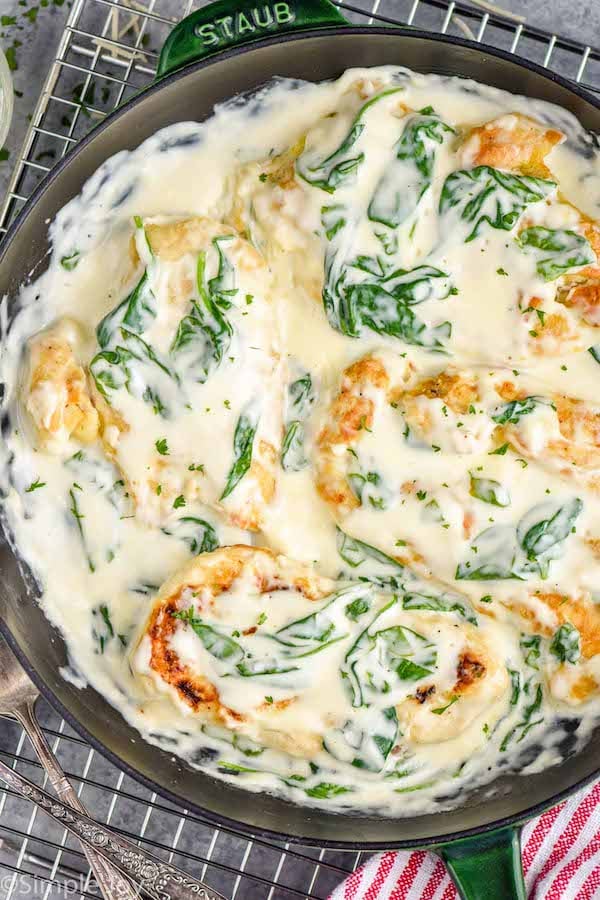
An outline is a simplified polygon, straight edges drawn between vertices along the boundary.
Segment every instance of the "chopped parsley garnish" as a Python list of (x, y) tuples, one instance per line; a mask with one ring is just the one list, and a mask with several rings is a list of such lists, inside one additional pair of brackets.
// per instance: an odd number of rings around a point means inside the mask
[(47, 485), (45, 484), (47, 483), (40, 481), (38, 477), (36, 480), (32, 482), (26, 490), (27, 494), (34, 491)]
[(490, 451), (488, 455), (505, 455), (509, 447), (509, 443), (506, 443), (492, 451)]
[(184, 496), (182, 495), (178, 495), (180, 496), (176, 497), (173, 503), (173, 507), (174, 509), (178, 509), (185, 506), (186, 505), (186, 501)]
[(452, 695), (451, 699), (445, 706), (430, 710), (434, 715), (440, 715), (442, 714), (453, 705), (460, 699), (458, 695)]
[(155, 446), (157, 451), (160, 455), (165, 455), (163, 456), (169, 455), (168, 443), (166, 438), (160, 438), (155, 442)]

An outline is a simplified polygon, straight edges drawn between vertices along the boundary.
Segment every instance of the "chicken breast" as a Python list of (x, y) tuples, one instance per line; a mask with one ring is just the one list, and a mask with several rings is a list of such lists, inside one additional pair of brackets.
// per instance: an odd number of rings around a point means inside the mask
[[(99, 323), (97, 331), (99, 350), (90, 365), (103, 425), (104, 445), (121, 470), (136, 504), (136, 515), (149, 524), (167, 524), (174, 510), (198, 501), (223, 511), (230, 522), (243, 529), (256, 531), (275, 492), (276, 466), (280, 446), (283, 386), (277, 321), (273, 313), (270, 272), (262, 256), (230, 227), (205, 218), (177, 221), (136, 223), (135, 243), (144, 268), (131, 293)], [(215, 454), (210, 450), (216, 433), (220, 437), (222, 452)]]
[(74, 321), (63, 319), (31, 340), (29, 347), (28, 373), (25, 394), (25, 406), (35, 428), (40, 447), (49, 452), (62, 452), (70, 447), (71, 440), (84, 444), (92, 443), (97, 439), (100, 429), (100, 418), (90, 396), (90, 388), (85, 369), (76, 357), (81, 341), (79, 327)]

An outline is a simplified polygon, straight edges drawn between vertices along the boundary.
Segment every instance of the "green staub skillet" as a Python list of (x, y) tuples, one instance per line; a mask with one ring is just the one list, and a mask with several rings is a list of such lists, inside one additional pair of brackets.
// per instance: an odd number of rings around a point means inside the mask
[[(0, 247), (0, 293), (15, 302), (19, 286), (47, 266), (48, 222), (107, 158), (122, 150), (132, 149), (157, 130), (179, 121), (207, 119), (215, 105), (239, 93), (251, 92), (274, 76), (319, 81), (334, 78), (350, 67), (400, 64), (418, 71), (460, 75), (513, 92), (553, 102), (573, 112), (588, 130), (600, 132), (599, 102), (557, 76), (503, 52), (487, 50), (474, 43), (402, 28), (351, 27), (327, 0), (220, 0), (191, 15), (174, 28), (162, 51), (156, 82), (106, 119), (60, 163), (27, 204)], [(59, 674), (67, 658), (62, 637), (50, 626), (37, 602), (33, 579), (21, 571), (7, 542), (0, 545), (0, 627), (39, 688), (67, 720), (101, 753), (153, 790), (216, 823), (268, 837), (345, 849), (432, 848), (445, 860), (463, 896), (472, 900), (508, 900), (525, 897), (519, 846), (519, 830), (522, 823), (581, 787), (599, 772), (594, 738), (580, 753), (547, 771), (527, 776), (499, 775), (495, 782), (470, 794), (464, 803), (449, 812), (402, 819), (334, 813), (298, 806), (271, 795), (250, 793), (190, 769), (171, 754), (145, 742), (93, 688), (77, 689)]]

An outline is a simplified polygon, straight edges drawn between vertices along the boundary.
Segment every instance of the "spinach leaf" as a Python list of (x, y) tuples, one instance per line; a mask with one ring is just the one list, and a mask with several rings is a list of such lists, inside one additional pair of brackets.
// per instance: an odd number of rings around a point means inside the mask
[(119, 345), (115, 350), (105, 350), (98, 353), (92, 360), (90, 364), (90, 371), (97, 388), (109, 403), (111, 393), (124, 387), (129, 389), (131, 375), (129, 364), (133, 357), (130, 351)]
[(161, 529), (165, 534), (176, 537), (187, 545), (191, 553), (195, 555), (207, 552), (212, 552), (220, 546), (215, 530), (211, 524), (202, 519), (190, 516), (180, 518), (171, 527)]
[(347, 292), (350, 296), (350, 303), (359, 310), (362, 324), (376, 333), (383, 334), (398, 338), (409, 344), (435, 349), (443, 347), (443, 342), (451, 336), (451, 323), (447, 322), (433, 328), (429, 327), (418, 318), (409, 305), (398, 300), (380, 285), (364, 283), (350, 287)]
[(331, 241), (338, 232), (347, 225), (347, 220), (345, 217), (346, 207), (341, 204), (335, 204), (321, 207), (321, 221), (327, 240)]
[(330, 799), (333, 797), (348, 793), (352, 791), (352, 788), (332, 783), (320, 783), (310, 788), (306, 788), (305, 792), (309, 797), (319, 799)]
[(440, 197), (439, 213), (446, 218), (451, 211), (466, 223), (468, 232), (465, 243), (474, 240), (486, 225), (496, 229), (510, 231), (528, 205), (541, 201), (550, 195), (557, 186), (554, 182), (547, 180), (504, 172), (485, 165), (468, 170), (459, 170), (452, 173), (446, 178)]
[[(92, 625), (92, 636), (98, 642), (100, 654), (103, 654), (107, 645), (113, 638), (117, 637), (122, 647), (127, 646), (128, 641), (125, 635), (116, 633), (111, 618), (109, 609), (106, 604), (102, 604), (92, 609), (93, 624)], [(97, 621), (99, 616), (101, 624)]]
[(286, 427), (282, 443), (281, 456), (281, 465), (284, 471), (291, 471), (295, 472), (304, 469), (308, 465), (308, 461), (304, 453), (304, 443), (305, 437), (304, 424), (298, 420), (293, 420)]
[(244, 649), (230, 637), (224, 634), (194, 615), (193, 607), (189, 607), (186, 611), (171, 612), (172, 616), (189, 624), (208, 652), (218, 660), (236, 664), (242, 661), (244, 657)]
[(393, 492), (382, 483), (382, 479), (378, 472), (370, 471), (356, 471), (348, 474), (347, 479), (354, 494), (362, 506), (370, 504), (373, 508), (382, 510), (387, 508), (389, 501), (393, 496)]
[(512, 525), (496, 525), (484, 530), (473, 541), (471, 554), (466, 562), (458, 565), (455, 575), (456, 580), (490, 580), (516, 578), (522, 578), (517, 564), (518, 550), (515, 529)]
[[(381, 284), (364, 282), (347, 286), (343, 292), (344, 302), (338, 305), (336, 323), (329, 317), (330, 323), (339, 330), (350, 336), (359, 336), (358, 324), (379, 334), (383, 334), (400, 339), (406, 343), (431, 349), (442, 349), (446, 340), (451, 336), (451, 323), (448, 321), (434, 327), (427, 326), (414, 312), (410, 305), (398, 299)], [(343, 285), (338, 284), (336, 291), (338, 298)]]
[(511, 706), (515, 706), (518, 702), (521, 692), (521, 675), (519, 671), (511, 669), (507, 667), (507, 671), (509, 675), (511, 683), (511, 694), (509, 702)]
[(178, 364), (193, 375), (195, 382), (204, 383), (212, 371), (220, 365), (229, 348), (233, 331), (232, 327), (218, 307), (207, 298), (204, 312), (198, 304), (192, 301), (192, 311), (180, 321), (170, 349)]
[(546, 281), (553, 281), (571, 269), (596, 263), (596, 256), (590, 244), (585, 237), (573, 231), (565, 229), (550, 229), (540, 226), (525, 228), (518, 236), (516, 240), (520, 248), (527, 252), (533, 252), (536, 257), (536, 268), (539, 275)]
[(596, 362), (600, 364), (600, 344), (588, 348), (588, 351), (592, 356)]
[(401, 563), (371, 545), (349, 536), (338, 527), (336, 529), (337, 549), (339, 554), (352, 570), (356, 569), (366, 562), (368, 571), (359, 575), (360, 580), (368, 581), (383, 587), (399, 588), (401, 583), (400, 579), (410, 579), (410, 574)]
[(209, 281), (208, 290), (205, 284), (206, 253), (201, 252), (198, 257), (196, 278), (199, 301), (191, 300), (191, 312), (181, 319), (171, 346), (171, 352), (179, 364), (194, 376), (194, 380), (204, 384), (212, 371), (218, 367), (229, 349), (234, 330), (223, 312), (232, 305), (227, 298), (238, 292), (229, 286), (234, 283), (233, 268), (223, 253), (218, 238), (212, 242), (219, 255), (219, 270), (216, 276)]
[(348, 636), (347, 624), (345, 617), (344, 608), (349, 602), (369, 598), (370, 588), (364, 585), (356, 585), (349, 588), (345, 588), (335, 593), (325, 601), (325, 605), (313, 613), (294, 621), (279, 629), (275, 635), (275, 639), (280, 643), (304, 652), (294, 654), (294, 658), (311, 654), (319, 651), (325, 647)]
[(317, 187), (329, 193), (334, 193), (338, 187), (348, 182), (356, 173), (365, 158), (364, 152), (358, 151), (355, 146), (366, 126), (365, 118), (368, 111), (372, 106), (384, 98), (401, 90), (400, 88), (393, 88), (382, 92), (368, 100), (360, 109), (342, 143), (330, 154), (324, 159), (320, 160), (315, 157), (314, 153), (306, 152), (299, 157), (296, 164), (296, 171), (299, 176), (313, 187)]
[[(446, 322), (434, 327), (427, 326), (415, 313), (412, 306), (430, 299), (443, 299), (455, 291), (446, 273), (431, 266), (423, 265), (411, 270), (398, 269), (386, 275), (386, 265), (378, 258), (358, 257), (349, 262), (345, 258), (344, 238), (347, 220), (338, 217), (336, 225), (330, 218), (322, 220), (327, 233), (332, 233), (333, 239), (325, 255), (325, 274), (322, 298), (329, 323), (333, 328), (350, 337), (359, 338), (365, 328), (403, 340), (407, 343), (439, 350), (451, 333), (451, 324)], [(368, 280), (355, 282), (356, 271), (368, 274)], [(339, 215), (339, 207), (325, 208), (329, 215)]]
[(444, 592), (437, 594), (427, 594), (423, 592), (407, 592), (402, 599), (402, 607), (407, 610), (422, 609), (431, 610), (439, 612), (452, 612), (456, 613), (472, 624), (477, 625), (477, 619), (473, 610), (469, 602), (455, 594), (448, 592)]
[(294, 412), (297, 416), (305, 416), (310, 410), (315, 402), (316, 396), (310, 373), (307, 372), (291, 383), (288, 390), (288, 405)]
[(534, 716), (541, 707), (543, 699), (543, 691), (540, 684), (535, 684), (532, 679), (525, 686), (525, 690), (528, 694), (535, 686), (535, 694), (531, 703), (526, 706), (524, 710), (522, 719), (504, 738), (499, 748), (501, 752), (505, 751), (509, 743), (518, 735), (517, 739), (517, 743), (522, 741), (533, 727), (543, 723), (543, 717), (535, 719)]
[(298, 471), (306, 467), (308, 463), (304, 453), (304, 421), (308, 415), (316, 397), (310, 373), (306, 373), (291, 383), (288, 389), (288, 412), (293, 413), (293, 418), (287, 422), (282, 444), (281, 457), (282, 468), (286, 471)]
[(271, 675), (277, 675), (286, 674), (294, 671), (298, 671), (299, 667), (297, 666), (280, 663), (275, 659), (253, 659), (247, 658), (242, 662), (238, 663), (236, 666), (237, 673), (243, 677), (261, 677)]
[(98, 389), (109, 403), (112, 401), (111, 393), (124, 388), (134, 396), (139, 396), (154, 407), (155, 412), (164, 416), (168, 416), (168, 410), (162, 399), (163, 391), (169, 391), (169, 383), (178, 383), (177, 375), (172, 371), (167, 363), (138, 335), (121, 327), (120, 334), (123, 343), (101, 351), (90, 362), (90, 371)]
[(528, 635), (522, 634), (520, 641), (520, 648), (523, 654), (525, 664), (534, 669), (539, 670), (539, 661), (541, 654), (541, 637), (538, 635)]
[(558, 628), (554, 635), (549, 648), (550, 652), (561, 662), (576, 663), (579, 659), (581, 654), (580, 643), (580, 632), (570, 623), (565, 623)]
[(571, 501), (557, 508), (555, 504), (544, 504), (535, 508), (521, 520), (517, 529), (519, 540), (529, 560), (536, 561), (547, 571), (546, 562), (553, 558), (553, 554), (571, 533), (575, 522), (583, 508), (583, 502), (578, 498), (573, 498)]
[(395, 157), (376, 186), (374, 194), (368, 208), (368, 217), (373, 221), (379, 222), (391, 228), (396, 228), (415, 211), (422, 196), (431, 185), (437, 147), (443, 143), (447, 135), (455, 133), (454, 129), (440, 120), (435, 113), (423, 110), (409, 118), (395, 148)]
[(254, 440), (259, 419), (248, 411), (241, 414), (238, 420), (234, 434), (233, 448), (234, 454), (234, 461), (227, 478), (225, 487), (219, 499), (221, 501), (231, 494), (237, 485), (251, 467)]
[(362, 324), (359, 311), (356, 306), (356, 299), (349, 290), (347, 284), (348, 270), (340, 266), (337, 251), (330, 249), (326, 252), (325, 265), (325, 276), (322, 294), (324, 307), (329, 323), (334, 329), (347, 336), (355, 338), (361, 337)]
[(347, 617), (353, 621), (357, 621), (363, 615), (371, 609), (371, 601), (366, 597), (360, 597), (347, 604), (345, 608), (345, 613)]
[(61, 257), (60, 262), (61, 266), (67, 271), (72, 271), (76, 268), (80, 261), (81, 255), (79, 250), (74, 250), (71, 254)]
[(517, 526), (499, 525), (486, 529), (475, 538), (469, 559), (457, 567), (455, 578), (459, 580), (523, 579), (533, 572), (547, 578), (550, 562), (562, 555), (564, 542), (572, 531), (575, 522), (583, 507), (582, 501), (577, 497), (562, 506), (551, 503), (536, 506), (521, 518)]
[[(236, 285), (235, 268), (224, 251), (224, 247), (235, 239), (235, 235), (225, 235), (214, 238), (212, 242), (218, 256), (218, 272), (208, 283), (208, 293), (213, 302), (222, 309), (227, 309), (231, 307), (231, 300), (238, 292)], [(199, 270), (198, 279), (200, 284), (201, 275)], [(205, 271), (202, 267), (202, 276)]]
[(108, 348), (122, 328), (139, 335), (143, 334), (153, 322), (157, 314), (157, 306), (156, 299), (150, 286), (147, 269), (145, 270), (138, 282), (129, 295), (114, 309), (103, 318), (96, 328), (96, 334), (98, 343), (102, 349)]
[(505, 507), (509, 506), (511, 501), (509, 491), (500, 483), (492, 479), (475, 477), (471, 473), (470, 478), (470, 494), (484, 502), (500, 507)]
[(385, 276), (382, 281), (385, 288), (395, 299), (409, 306), (415, 305), (430, 300), (442, 300), (455, 293), (456, 289), (453, 285), (449, 276), (444, 271), (429, 265), (421, 265), (411, 270), (398, 269)]
[(368, 771), (381, 772), (398, 737), (398, 723), (395, 707), (391, 706), (383, 709), (374, 708), (364, 711), (362, 716), (347, 721), (341, 728), (333, 729), (326, 733), (323, 740), (324, 749), (337, 760)]
[(76, 493), (76, 488), (74, 487), (69, 490), (69, 496), (71, 503), (69, 510), (74, 519), (81, 543), (90, 572), (93, 573), (97, 570), (95, 564), (89, 549), (86, 534), (82, 523), (85, 516), (81, 513)]
[(517, 424), (522, 416), (532, 413), (538, 407), (544, 405), (552, 405), (542, 397), (531, 396), (521, 399), (517, 399), (506, 403), (496, 408), (491, 415), (491, 419), (498, 424)]
[(406, 627), (398, 625), (375, 631), (377, 621), (397, 601), (395, 599), (378, 613), (367, 628), (361, 633), (346, 655), (341, 671), (342, 677), (349, 686), (353, 707), (367, 705), (370, 698), (377, 698), (392, 691), (404, 682), (411, 682), (420, 680), (433, 672), (437, 664), (437, 650), (435, 645), (422, 635)]

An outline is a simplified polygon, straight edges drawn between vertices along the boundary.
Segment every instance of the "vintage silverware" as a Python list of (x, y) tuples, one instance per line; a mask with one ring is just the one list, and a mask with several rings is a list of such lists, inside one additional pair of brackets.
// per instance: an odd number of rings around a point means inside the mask
[(51, 817), (77, 837), (106, 861), (116, 867), (156, 900), (226, 900), (223, 896), (188, 874), (167, 863), (162, 862), (140, 847), (111, 831), (88, 816), (65, 805), (0, 761), (0, 778), (10, 787), (33, 802)]
[[(20, 723), (26, 732), (42, 765), (45, 770), (56, 793), (63, 802), (82, 813), (87, 814), (86, 810), (74, 789), (66, 777), (51, 749), (39, 725), (35, 712), (35, 704), (39, 696), (39, 692), (4, 640), (0, 638), (0, 714), (13, 717)], [(105, 900), (135, 900), (139, 893), (133, 886), (119, 871), (109, 864), (88, 846), (82, 845), (91, 869)]]
[(11, 787), (32, 801), (79, 838), (93, 873), (106, 900), (135, 900), (140, 893), (122, 873), (128, 875), (141, 887), (158, 900), (188, 900), (193, 896), (199, 900), (224, 900), (223, 897), (174, 867), (155, 859), (139, 847), (112, 833), (108, 829), (91, 819), (53, 754), (35, 716), (35, 705), (39, 692), (4, 640), (0, 638), (0, 715), (14, 716), (24, 728), (61, 802), (55, 799), (0, 761), (0, 777)]

